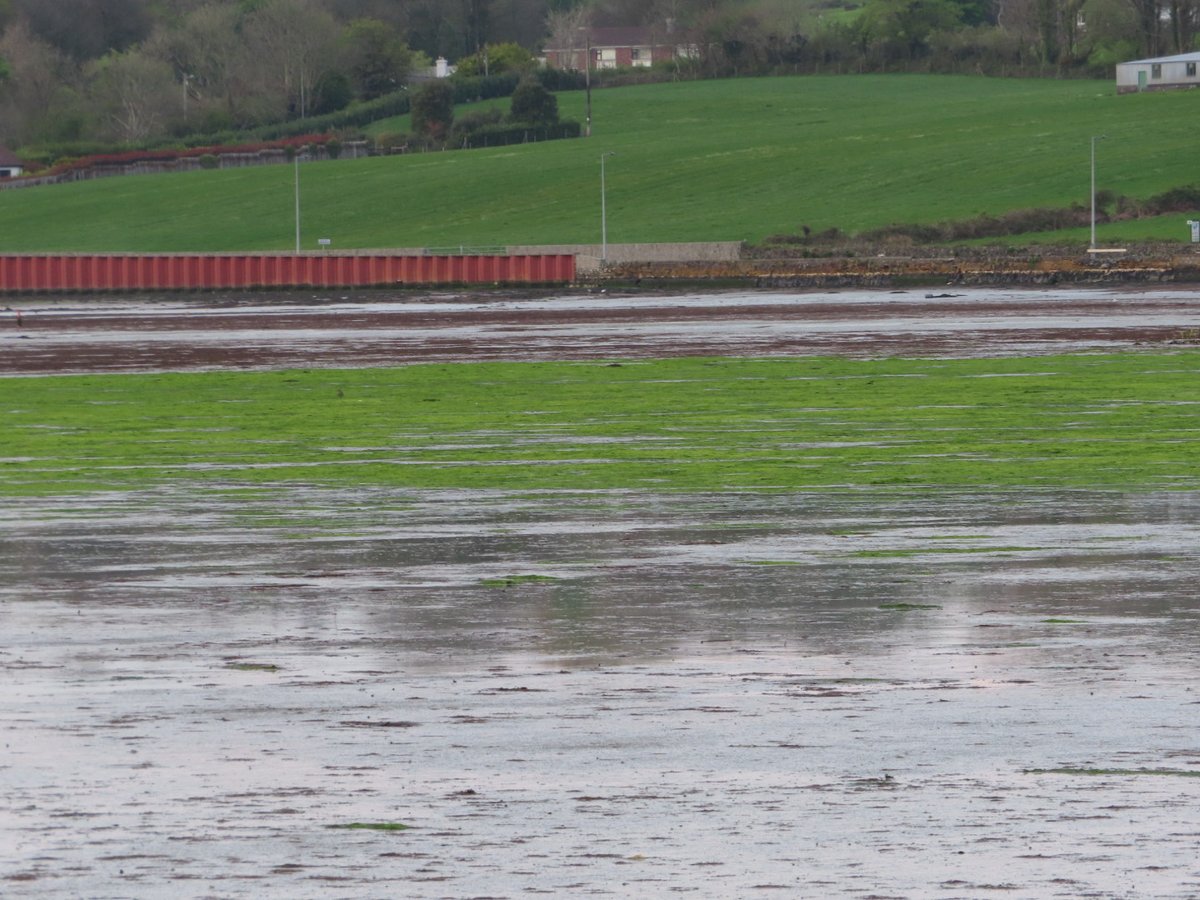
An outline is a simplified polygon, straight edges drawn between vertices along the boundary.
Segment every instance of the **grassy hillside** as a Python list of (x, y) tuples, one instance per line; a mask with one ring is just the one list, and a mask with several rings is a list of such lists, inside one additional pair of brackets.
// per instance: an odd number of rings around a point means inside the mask
[[(594, 135), (589, 139), (483, 150), (301, 165), (304, 247), (313, 249), (319, 236), (331, 238), (335, 248), (600, 241), (599, 154), (612, 151), (607, 163), (609, 241), (760, 239), (768, 234), (834, 226), (851, 231), (898, 222), (928, 222), (1033, 207), (1088, 202), (1090, 136), (1108, 135), (1098, 146), (1098, 187), (1140, 198), (1197, 180), (1193, 124), (1200, 109), (1200, 91), (1115, 97), (1110, 81), (1005, 80), (949, 76), (855, 76), (752, 79), (653, 85), (593, 92)], [(292, 167), (265, 168), (126, 178), (0, 193), (0, 248), (6, 251), (290, 249), (294, 242)], [(562, 114), (583, 119), (583, 94), (560, 95)], [(1112, 226), (1105, 236), (1119, 240), (1122, 226)]]

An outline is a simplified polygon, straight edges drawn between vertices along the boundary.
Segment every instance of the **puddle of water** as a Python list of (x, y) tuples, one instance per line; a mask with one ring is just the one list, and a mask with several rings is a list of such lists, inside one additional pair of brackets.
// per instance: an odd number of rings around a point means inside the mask
[[(773, 889), (800, 896), (1195, 896), (1199, 891), (1200, 777), (1195, 722), (1199, 497), (1189, 494), (1057, 493), (656, 497), (629, 493), (513, 495), (283, 489), (201, 494), (165, 490), (82, 500), (15, 499), (0, 511), (0, 719), (0, 893), (25, 896), (451, 896), (590, 893), (743, 896)], [(401, 821), (408, 831), (328, 828)]]

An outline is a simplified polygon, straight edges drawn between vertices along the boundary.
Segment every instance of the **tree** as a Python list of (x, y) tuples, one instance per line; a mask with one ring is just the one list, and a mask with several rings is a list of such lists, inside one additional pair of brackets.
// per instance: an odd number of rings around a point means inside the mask
[(698, 20), (702, 62), (707, 72), (713, 76), (735, 75), (761, 70), (766, 54), (766, 35), (758, 18), (752, 14), (720, 9), (705, 13)]
[(407, 40), (410, 46), (433, 57), (442, 56), (455, 60), (475, 52), (491, 39), (491, 0), (408, 0)]
[(557, 98), (535, 79), (523, 79), (512, 94), (510, 116), (513, 121), (541, 125), (557, 124), (559, 118)]
[(97, 58), (112, 50), (123, 50), (148, 37), (153, 23), (149, 5), (143, 0), (14, 0), (12, 6), (29, 24), (34, 34), (80, 62)]
[(985, 24), (995, 24), (997, 11), (996, 4), (997, 0), (953, 0), (954, 4), (960, 8), (959, 22), (963, 25), (969, 27), (973, 27)]
[(218, 110), (223, 115), (216, 117), (241, 124), (246, 123), (244, 113), (253, 80), (239, 78), (238, 73), (245, 68), (246, 57), (240, 37), (241, 15), (236, 8), (213, 1), (190, 11), (172, 29), (156, 32), (147, 46), (162, 59), (171, 65), (180, 83), (180, 95), (186, 119), (212, 118)]
[(90, 66), (89, 92), (96, 110), (102, 117), (102, 127), (109, 137), (122, 142), (141, 142), (163, 132), (168, 117), (177, 106), (173, 75), (167, 64), (135, 49), (121, 53), (112, 52)]
[(490, 9), (492, 0), (460, 0), (462, 11), (464, 46), (467, 53), (483, 47), (490, 36)]
[(1090, 64), (1097, 67), (1105, 67), (1135, 57), (1138, 51), (1137, 33), (1138, 25), (1136, 13), (1126, 0), (1087, 0), (1081, 12), (1087, 25), (1085, 51)]
[(588, 7), (576, 6), (572, 8), (551, 11), (546, 18), (546, 31), (549, 36), (547, 47), (558, 50), (570, 50), (570, 59), (559, 64), (578, 70), (583, 70), (586, 50), (585, 32), (590, 25), (590, 13)]
[(1042, 61), (1047, 64), (1057, 64), (1060, 49), (1059, 10), (1057, 0), (1036, 0), (1035, 5), (1041, 49)]
[[(960, 24), (962, 8), (951, 0), (869, 0), (861, 15), (862, 27), (873, 43), (880, 46), (886, 56), (898, 55), (911, 60), (925, 55), (929, 48), (929, 39), (935, 32), (952, 30)], [(1053, 0), (1038, 0), (1038, 2), (1053, 2)]]
[(1200, 4), (1195, 0), (1170, 0), (1168, 7), (1170, 18), (1171, 35), (1173, 43), (1173, 48), (1176, 53), (1182, 53), (1193, 49), (1197, 35), (1200, 30)]
[(331, 63), (335, 55), (338, 30), (336, 20), (315, 0), (261, 0), (245, 18), (242, 31), (248, 49), (257, 63), (266, 87), (273, 87), (284, 105), (284, 112), (303, 118), (309, 114), (310, 96), (319, 77)]
[(413, 54), (395, 27), (379, 19), (355, 19), (348, 24), (341, 37), (343, 63), (359, 97), (363, 99), (371, 99), (397, 89), (405, 83), (413, 66)]
[(454, 95), (453, 88), (443, 79), (436, 79), (425, 84), (415, 93), (411, 102), (411, 115), (413, 130), (418, 134), (435, 139), (442, 139), (447, 135), (453, 122), (453, 107)]
[(547, 0), (494, 0), (490, 15), (490, 28), (489, 39), (497, 43), (514, 42), (526, 47), (537, 47), (544, 38), (543, 24), (549, 5)]
[(646, 0), (597, 0), (591, 4), (594, 13), (595, 23), (600, 26), (640, 26), (650, 24), (655, 16), (655, 4)]
[(406, 33), (411, 16), (411, 2), (392, 0), (326, 0), (326, 7), (340, 21), (351, 22), (357, 19), (371, 19), (383, 22), (393, 27), (401, 34)]
[(343, 109), (354, 99), (355, 92), (350, 79), (343, 71), (328, 71), (320, 76), (313, 92), (312, 110), (315, 115), (321, 115)]
[(1160, 0), (1130, 0), (1137, 17), (1141, 41), (1142, 51), (1148, 56), (1156, 56), (1160, 54), (1162, 43), (1162, 22)]
[(457, 64), (457, 73), (466, 76), (493, 75), (509, 73), (525, 74), (533, 71), (537, 66), (537, 61), (531, 52), (515, 43), (510, 42), (499, 44), (488, 44), (477, 52), (460, 60)]
[(18, 21), (4, 31), (0, 39), (0, 53), (9, 68), (9, 79), (0, 89), (0, 132), (7, 143), (18, 144), (39, 138), (67, 137), (81, 128), (80, 105), (76, 91), (79, 84), (78, 67), (62, 53), (32, 33), (26, 22)]

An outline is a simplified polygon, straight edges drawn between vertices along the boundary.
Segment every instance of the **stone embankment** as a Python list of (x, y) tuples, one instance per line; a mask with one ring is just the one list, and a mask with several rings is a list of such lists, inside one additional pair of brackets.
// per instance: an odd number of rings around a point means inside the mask
[(1200, 282), (1200, 254), (1187, 253), (1174, 256), (1105, 258), (1076, 257), (988, 259), (874, 257), (870, 258), (743, 259), (695, 261), (649, 261), (607, 262), (594, 274), (598, 280), (635, 283), (683, 281), (747, 283), (767, 287), (885, 287), (918, 284), (970, 285), (1019, 284), (1025, 285)]

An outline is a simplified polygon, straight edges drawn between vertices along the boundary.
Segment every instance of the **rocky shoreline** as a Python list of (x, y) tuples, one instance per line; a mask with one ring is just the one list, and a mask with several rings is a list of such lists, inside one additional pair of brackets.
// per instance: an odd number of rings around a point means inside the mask
[(679, 282), (726, 283), (778, 288), (870, 287), (880, 288), (922, 285), (978, 286), (991, 285), (1134, 284), (1191, 283), (1200, 282), (1200, 254), (1142, 255), (1132, 253), (1113, 259), (1097, 259), (1086, 256), (1028, 256), (1005, 258), (914, 258), (887, 256), (868, 258), (844, 257), (837, 258), (745, 259), (723, 261), (631, 262), (606, 265), (595, 277), (600, 281), (642, 285)]

